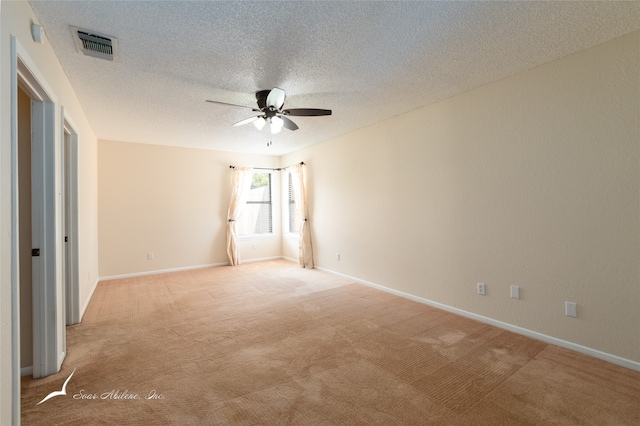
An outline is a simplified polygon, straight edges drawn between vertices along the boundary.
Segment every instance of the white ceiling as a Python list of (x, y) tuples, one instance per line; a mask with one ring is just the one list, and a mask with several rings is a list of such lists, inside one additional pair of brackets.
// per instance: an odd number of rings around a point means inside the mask
[[(30, 2), (73, 87), (97, 137), (102, 139), (274, 155), (281, 155), (443, 99), (551, 61), (640, 29), (640, 2), (352, 2), (152, 1), (37, 1)], [(252, 114), (248, 109), (205, 103), (206, 99), (255, 107), (254, 91), (282, 87), (287, 93), (285, 108), (332, 108), (332, 117), (291, 117), (301, 129), (294, 131), (285, 130), (273, 137), (273, 145), (267, 148), (268, 130), (258, 131), (251, 125), (232, 128), (232, 124)], [(116, 37), (119, 48), (113, 63), (78, 54), (72, 36), (71, 25)]]

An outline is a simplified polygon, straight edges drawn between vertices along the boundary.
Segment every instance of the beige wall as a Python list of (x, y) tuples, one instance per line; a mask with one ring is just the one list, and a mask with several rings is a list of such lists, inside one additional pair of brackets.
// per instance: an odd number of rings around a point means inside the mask
[[(99, 229), (100, 277), (109, 277), (224, 263), (228, 261), (226, 251), (226, 229), (229, 198), (230, 166), (277, 167), (280, 163), (278, 157), (262, 156), (250, 156), (233, 153), (109, 141), (99, 141)], [(274, 221), (276, 236), (249, 240), (245, 239), (240, 241), (240, 256), (242, 260), (279, 257), (281, 253), (281, 239), (279, 235), (279, 221)], [(274, 217), (279, 218), (279, 199), (274, 201)], [(278, 173), (274, 174), (274, 188), (279, 188)], [(154, 252), (154, 260), (146, 259), (149, 252)]]
[[(640, 361), (640, 83), (640, 31), (577, 54), (283, 157), (282, 165), (303, 160), (308, 163), (311, 225), (317, 265), (383, 286), (634, 361)], [(579, 318), (564, 316), (564, 301), (577, 302)], [(521, 286), (521, 300), (509, 298), (509, 285)], [(283, 242), (283, 256), (295, 257), (294, 245)], [(476, 295), (476, 282), (487, 283), (487, 296)]]
[[(56, 125), (58, 129), (56, 140), (61, 143), (62, 135), (60, 109), (64, 107), (66, 117), (75, 125), (79, 141), (79, 247), (80, 253), (79, 266), (80, 306), (84, 305), (96, 283), (98, 275), (97, 238), (97, 141), (88, 123), (72, 88), (50, 45), (46, 41), (43, 45), (33, 42), (30, 31), (31, 22), (38, 22), (27, 1), (0, 2), (0, 138), (2, 142), (0, 151), (0, 424), (12, 424), (11, 407), (14, 401), (11, 391), (12, 376), (11, 301), (11, 240), (13, 231), (11, 224), (11, 127), (11, 35), (15, 36), (20, 47), (34, 67), (34, 72), (43, 79), (42, 83), (51, 91), (50, 95), (56, 99)], [(57, 193), (60, 189), (60, 170), (58, 170), (57, 183)], [(61, 206), (58, 198), (56, 209), (59, 219)], [(60, 150), (57, 148), (57, 159), (60, 160)]]

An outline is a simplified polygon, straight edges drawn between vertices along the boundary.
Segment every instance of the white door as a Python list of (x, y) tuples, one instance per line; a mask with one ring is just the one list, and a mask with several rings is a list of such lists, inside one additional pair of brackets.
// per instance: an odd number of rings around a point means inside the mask
[(78, 137), (70, 123), (64, 119), (64, 108), (63, 111), (63, 163), (62, 167), (63, 173), (63, 224), (64, 252), (64, 277), (66, 325), (72, 325), (80, 322), (79, 290), (78, 243), (78, 179)]
[(32, 265), (33, 307), (33, 378), (39, 378), (58, 372), (58, 346), (62, 344), (64, 332), (58, 332), (57, 304), (58, 300), (56, 262), (56, 244), (55, 163), (55, 105), (51, 102), (32, 99)]

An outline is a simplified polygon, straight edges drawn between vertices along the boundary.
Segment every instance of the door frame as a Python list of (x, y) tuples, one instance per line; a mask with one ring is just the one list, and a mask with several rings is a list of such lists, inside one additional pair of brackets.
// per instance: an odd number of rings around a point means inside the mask
[(12, 363), (13, 419), (20, 419), (20, 307), (19, 246), (18, 158), (18, 111), (17, 107), (18, 85), (32, 98), (32, 153), (33, 219), (34, 225), (33, 234), (34, 248), (40, 248), (40, 256), (34, 259), (33, 300), (33, 333), (34, 337), (33, 368), (33, 378), (42, 377), (59, 372), (65, 355), (63, 344), (65, 331), (63, 315), (61, 311), (63, 291), (59, 274), (60, 238), (59, 206), (56, 202), (56, 194), (59, 160), (56, 140), (58, 136), (56, 114), (57, 100), (43, 76), (15, 36), (11, 35), (10, 43), (11, 55), (11, 191), (12, 195), (11, 220), (12, 340)]

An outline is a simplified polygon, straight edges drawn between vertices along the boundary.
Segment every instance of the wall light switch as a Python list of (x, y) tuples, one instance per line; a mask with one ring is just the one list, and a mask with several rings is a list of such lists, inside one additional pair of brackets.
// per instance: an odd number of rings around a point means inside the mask
[(519, 286), (511, 285), (510, 290), (510, 297), (516, 299), (520, 299), (520, 288)]
[(573, 317), (577, 317), (577, 307), (576, 303), (566, 301), (565, 304), (565, 315)]

